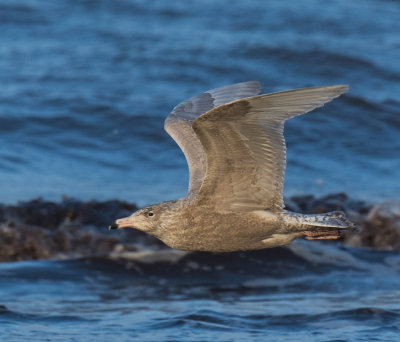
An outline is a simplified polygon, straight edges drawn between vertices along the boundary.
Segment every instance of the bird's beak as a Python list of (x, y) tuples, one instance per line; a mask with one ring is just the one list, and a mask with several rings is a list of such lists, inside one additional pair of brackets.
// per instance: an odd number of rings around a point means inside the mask
[(129, 217), (125, 217), (127, 218), (122, 218), (115, 221), (114, 223), (109, 226), (109, 230), (120, 229), (120, 228), (133, 227), (133, 223), (131, 218)]

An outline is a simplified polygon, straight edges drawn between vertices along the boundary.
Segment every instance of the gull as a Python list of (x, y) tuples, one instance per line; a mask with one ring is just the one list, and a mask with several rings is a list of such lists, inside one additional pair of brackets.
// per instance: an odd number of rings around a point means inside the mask
[(308, 112), (325, 104), (348, 90), (347, 85), (338, 85), (306, 88), (259, 95), (261, 87), (259, 81), (250, 81), (213, 89), (185, 101), (176, 106), (166, 119), (164, 128), (180, 147), (186, 158), (189, 170), (189, 183), (187, 195), (181, 199), (163, 202), (148, 206), (135, 212), (131, 216), (116, 220), (108, 229), (134, 228), (156, 237), (172, 248), (183, 250), (221, 252), (253, 250), (282, 246), (299, 237), (310, 239), (338, 239), (342, 232), (355, 226), (345, 216), (343, 212), (338, 211), (321, 214), (305, 215), (285, 210), (283, 198), (283, 185), (286, 161), (286, 148), (283, 134), (284, 122), (291, 118)]

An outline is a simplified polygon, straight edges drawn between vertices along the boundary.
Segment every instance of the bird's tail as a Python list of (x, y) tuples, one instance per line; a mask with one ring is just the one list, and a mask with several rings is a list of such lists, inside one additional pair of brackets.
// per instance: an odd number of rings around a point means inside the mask
[(295, 215), (297, 220), (301, 227), (300, 229), (306, 239), (312, 240), (321, 239), (337, 239), (341, 237), (345, 231), (353, 230), (357, 229), (353, 222), (346, 218), (345, 213), (340, 211), (331, 212), (322, 214), (300, 215)]

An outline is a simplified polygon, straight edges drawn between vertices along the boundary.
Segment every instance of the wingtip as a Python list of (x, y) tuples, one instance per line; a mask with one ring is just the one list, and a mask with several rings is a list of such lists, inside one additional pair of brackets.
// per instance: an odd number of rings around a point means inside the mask
[(255, 89), (257, 89), (259, 93), (260, 93), (262, 89), (262, 85), (260, 81), (258, 80), (254, 80), (246, 82), (243, 83), (253, 84)]
[(350, 89), (349, 85), (345, 84), (342, 84), (338, 85), (334, 85), (329, 87), (333, 90), (334, 90), (337, 95), (338, 96), (339, 96), (345, 93)]
[(341, 84), (336, 86), (345, 91), (348, 91), (350, 88), (348, 84)]
[(256, 86), (257, 86), (258, 92), (259, 93), (261, 93), (263, 87), (262, 86), (261, 82), (257, 80), (255, 80), (253, 81)]
[(330, 98), (330, 100), (332, 100), (340, 96), (345, 93), (350, 89), (348, 84), (340, 84), (338, 85), (321, 86), (306, 88), (304, 88), (304, 90), (308, 90), (307, 89), (320, 91)]
[(244, 82), (245, 83), (254, 83), (252, 84), (256, 85), (261, 88), (261, 86), (262, 86), (260, 81), (258, 80), (250, 80), (252, 81)]
[(262, 89), (262, 85), (260, 81), (258, 80), (249, 80), (251, 81), (247, 81), (231, 84), (233, 85), (230, 85), (222, 87), (220, 88), (225, 88), (231, 86), (244, 86), (248, 88), (252, 88), (254, 92), (252, 96), (254, 96), (260, 93)]

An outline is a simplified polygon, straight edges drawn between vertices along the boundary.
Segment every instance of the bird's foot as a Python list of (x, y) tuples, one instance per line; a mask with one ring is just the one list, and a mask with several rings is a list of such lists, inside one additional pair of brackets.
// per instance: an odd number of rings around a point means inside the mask
[(342, 234), (341, 233), (339, 229), (332, 229), (328, 230), (312, 230), (304, 231), (305, 238), (308, 240), (319, 240), (332, 239), (336, 239), (340, 238)]

